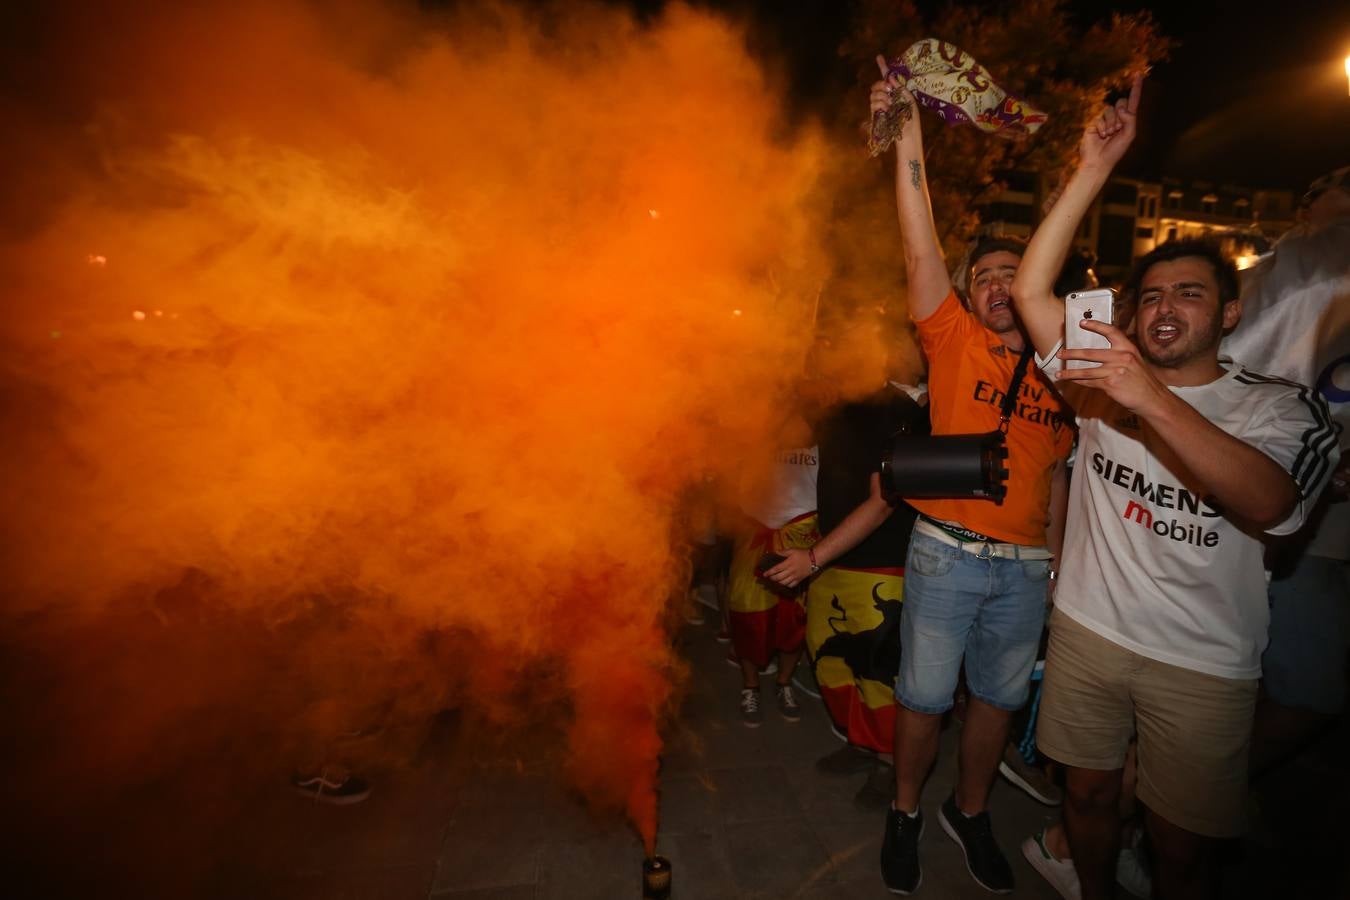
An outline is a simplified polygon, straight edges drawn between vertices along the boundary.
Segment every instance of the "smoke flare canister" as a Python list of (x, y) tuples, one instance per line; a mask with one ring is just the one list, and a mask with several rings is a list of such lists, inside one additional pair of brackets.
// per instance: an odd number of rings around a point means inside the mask
[(642, 896), (643, 900), (669, 900), (671, 895), (672, 873), (672, 868), (669, 860), (661, 856), (653, 856), (643, 860), (643, 889)]

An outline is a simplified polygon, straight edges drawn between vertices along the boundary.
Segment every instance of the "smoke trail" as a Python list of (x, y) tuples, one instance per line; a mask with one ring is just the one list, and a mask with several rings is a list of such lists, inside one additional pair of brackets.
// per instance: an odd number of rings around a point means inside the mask
[[(439, 18), (401, 7), (267, 2), (48, 6), (16, 16), (27, 52), (14, 47), (8, 81), (42, 88), (5, 99), (12, 140), (0, 258), (7, 305), (0, 327), (0, 421), (7, 435), (3, 490), (4, 643), (48, 675), (51, 696), (86, 698), (78, 714), (43, 718), (23, 747), (65, 760), (97, 745), (100, 772), (129, 768), (147, 746), (217, 707), (268, 703), (278, 681), (266, 665), (309, 666), (318, 703), (303, 727), (320, 732), (344, 720), (323, 698), (369, 696), (352, 664), (401, 657), (429, 633), (458, 635), (468, 672), (419, 667), (393, 686), (402, 705), (433, 704), (453, 684), (489, 718), (507, 724), (528, 717), (521, 698), (567, 704), (571, 775), (598, 807), (624, 809), (652, 844), (658, 728), (676, 670), (663, 627), (666, 599), (684, 571), (672, 513), (684, 488), (707, 472), (738, 476), (772, 444), (778, 403), (803, 358), (822, 274), (809, 200), (821, 150), (817, 138), (783, 133), (772, 92), (732, 27), (678, 5), (644, 28), (614, 10), (580, 7), (536, 21), (512, 6)], [(340, 641), (320, 628), (313, 644), (267, 643), (318, 610), (346, 622)], [(224, 675), (212, 646), (248, 631), (257, 650)], [(166, 653), (165, 629), (186, 621), (217, 637)], [(113, 717), (99, 708), (110, 694), (131, 705)], [(552, 671), (561, 687), (521, 683)]]

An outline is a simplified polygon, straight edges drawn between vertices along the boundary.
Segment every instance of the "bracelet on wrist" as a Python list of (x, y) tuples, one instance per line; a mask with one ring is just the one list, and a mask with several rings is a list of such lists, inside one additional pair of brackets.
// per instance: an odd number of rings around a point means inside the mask
[(819, 570), (819, 566), (817, 563), (814, 551), (814, 548), (808, 548), (808, 556), (810, 563), (811, 574), (816, 574)]

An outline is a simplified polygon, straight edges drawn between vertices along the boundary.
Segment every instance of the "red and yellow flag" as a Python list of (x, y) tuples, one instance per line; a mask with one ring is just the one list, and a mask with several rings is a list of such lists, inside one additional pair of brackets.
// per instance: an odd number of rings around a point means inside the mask
[(856, 569), (831, 567), (820, 572), (811, 583), (807, 596), (806, 642), (822, 697), (836, 726), (854, 745), (885, 753), (892, 753), (895, 718), (894, 682), (898, 672), (900, 648), (900, 614), (903, 591), (903, 568)]
[(729, 628), (736, 656), (764, 668), (777, 652), (800, 650), (803, 644), (806, 618), (800, 598), (792, 594), (780, 594), (770, 588), (770, 583), (757, 576), (757, 563), (765, 553), (808, 548), (819, 540), (817, 513), (811, 512), (793, 519), (777, 530), (765, 528), (737, 541), (731, 562), (728, 607)]

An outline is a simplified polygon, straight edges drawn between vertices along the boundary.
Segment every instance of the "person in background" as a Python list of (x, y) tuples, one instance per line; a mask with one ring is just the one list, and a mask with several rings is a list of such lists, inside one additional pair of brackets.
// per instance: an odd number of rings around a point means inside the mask
[(746, 511), (747, 518), (735, 539), (729, 575), (728, 621), (734, 658), (741, 674), (740, 709), (742, 723), (749, 728), (759, 727), (763, 718), (759, 681), (761, 672), (772, 667), (776, 676), (775, 699), (779, 713), (786, 721), (799, 722), (802, 712), (791, 681), (804, 644), (805, 611), (795, 586), (789, 589), (765, 578), (765, 567), (760, 564), (767, 554), (781, 554), (794, 549), (807, 550), (819, 540), (816, 509), (816, 483), (819, 464), (818, 448), (814, 445), (778, 451), (767, 487)]
[(1350, 649), (1350, 504), (1347, 500), (1348, 466), (1345, 441), (1350, 431), (1350, 169), (1348, 165), (1314, 180), (1301, 200), (1300, 223), (1278, 242), (1271, 253), (1244, 274), (1242, 286), (1243, 319), (1221, 344), (1221, 352), (1260, 372), (1310, 386), (1324, 400), (1341, 429), (1341, 463), (1321, 503), (1302, 530), (1268, 552), (1270, 617), (1269, 642), (1262, 658), (1262, 695), (1258, 702), (1251, 760), (1253, 776), (1263, 773), (1334, 724), (1347, 698), (1347, 654)]
[(880, 463), (886, 447), (900, 434), (924, 435), (928, 432), (925, 389), (889, 381), (878, 393), (837, 407), (818, 427), (820, 464), (816, 495), (822, 540), (808, 551), (788, 550), (785, 561), (765, 575), (789, 588), (811, 578), (807, 593), (807, 645), (815, 676), (833, 731), (846, 745), (817, 761), (817, 771), (830, 776), (868, 775), (854, 798), (864, 808), (885, 807), (894, 795), (894, 768), (887, 760), (892, 753), (895, 722), (895, 684), (899, 663), (899, 620), (903, 591), (906, 548), (916, 512), (904, 502), (883, 495), (879, 480)]

